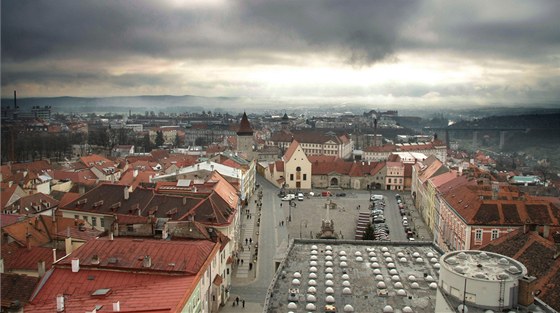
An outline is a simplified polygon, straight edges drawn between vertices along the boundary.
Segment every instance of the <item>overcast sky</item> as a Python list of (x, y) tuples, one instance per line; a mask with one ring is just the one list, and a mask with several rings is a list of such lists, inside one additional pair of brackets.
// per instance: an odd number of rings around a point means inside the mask
[(504, 1), (443, 0), (425, 1), (403, 0), (372, 1), (333, 0), (218, 0), (120, 1), (84, 0), (52, 1), (1, 0), (2, 97), (10, 97), (15, 88), (21, 97), (52, 96), (188, 95), (248, 97), (252, 99), (271, 98), (302, 103), (308, 102), (413, 105), (493, 105), (560, 104), (560, 0)]

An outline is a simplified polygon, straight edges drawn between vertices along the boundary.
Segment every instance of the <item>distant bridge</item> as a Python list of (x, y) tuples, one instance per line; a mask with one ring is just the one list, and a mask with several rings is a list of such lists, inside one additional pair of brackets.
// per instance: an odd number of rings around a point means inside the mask
[[(429, 131), (445, 131), (445, 139), (448, 149), (450, 145), (450, 137), (449, 132), (460, 131), (473, 133), (473, 146), (476, 147), (478, 139), (478, 133), (481, 131), (493, 131), (498, 132), (500, 136), (499, 147), (501, 149), (503, 149), (506, 139), (507, 134), (513, 132), (527, 132), (531, 130), (535, 130), (536, 128), (517, 127), (461, 127), (455, 128), (451, 126), (445, 127), (424, 127), (423, 130), (424, 132)], [(553, 130), (551, 129), (543, 128), (539, 128), (536, 130)]]

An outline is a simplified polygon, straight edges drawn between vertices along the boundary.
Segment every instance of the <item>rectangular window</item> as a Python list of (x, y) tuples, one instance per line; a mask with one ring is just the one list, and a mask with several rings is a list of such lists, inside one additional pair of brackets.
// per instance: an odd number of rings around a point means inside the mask
[(128, 224), (126, 225), (127, 227), (127, 231), (129, 232), (133, 232), (134, 230), (133, 224)]
[(75, 220), (79, 219), (79, 215), (74, 215), (74, 219), (77, 219)]
[(100, 226), (103, 228), (105, 228), (104, 222), (104, 218), (102, 217), (100, 217)]
[(477, 241), (481, 241), (482, 239), (482, 231), (481, 229), (477, 229), (475, 232), (475, 240)]
[(307, 174), (303, 174), (303, 180), (305, 181), (307, 176), (305, 175)]
[(391, 183), (391, 178), (388, 178), (388, 183)]
[(290, 180), (293, 181), (294, 179), (294, 175), (292, 174), (290, 174)]
[(498, 238), (499, 236), (499, 231), (497, 229), (493, 229), (492, 231), (491, 240), (494, 240)]
[(92, 226), (97, 226), (97, 218), (96, 217), (92, 217)]
[(88, 220), (88, 216), (83, 216), (83, 220), (87, 222)]

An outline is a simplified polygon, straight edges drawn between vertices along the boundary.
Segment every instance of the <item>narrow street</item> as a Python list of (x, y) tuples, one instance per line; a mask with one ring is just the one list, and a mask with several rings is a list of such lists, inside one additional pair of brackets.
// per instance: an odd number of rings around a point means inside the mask
[[(281, 259), (287, 247), (288, 239), (288, 235), (287, 228), (280, 226), (281, 221), (285, 218), (280, 203), (280, 198), (276, 197), (279, 189), (259, 176), (257, 180), (263, 195), (260, 222), (260, 226), (257, 225), (259, 210), (255, 202), (258, 197), (258, 189), (255, 194), (249, 201), (248, 209), (253, 218), (247, 219), (245, 214), (242, 214), (242, 219), (243, 227), (241, 233), (241, 238), (252, 238), (258, 242), (258, 255), (256, 267), (247, 273), (247, 264), (234, 269), (233, 274), (233, 283), (231, 289), (231, 295), (227, 305), (220, 310), (220, 312), (262, 312), (262, 308), (267, 292), (267, 290), (275, 272), (274, 264), (276, 259)], [(246, 301), (245, 308), (237, 306), (233, 306), (233, 302), (237, 297)], [(245, 230), (251, 230), (251, 234), (245, 233)], [(254, 228), (247, 224), (254, 223)]]

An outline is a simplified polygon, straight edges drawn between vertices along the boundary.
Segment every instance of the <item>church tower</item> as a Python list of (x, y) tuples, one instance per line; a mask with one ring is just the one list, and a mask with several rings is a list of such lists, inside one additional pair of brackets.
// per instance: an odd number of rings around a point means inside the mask
[(288, 132), (289, 130), (289, 118), (287, 114), (285, 113), (281, 120), (281, 127), (282, 131)]
[(253, 135), (253, 131), (250, 124), (247, 116), (244, 111), (237, 133), (237, 152), (245, 154), (247, 158), (251, 159), (253, 155), (253, 142), (254, 144)]

